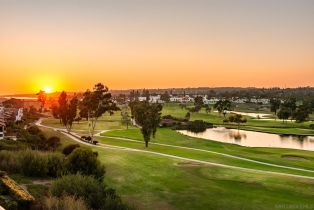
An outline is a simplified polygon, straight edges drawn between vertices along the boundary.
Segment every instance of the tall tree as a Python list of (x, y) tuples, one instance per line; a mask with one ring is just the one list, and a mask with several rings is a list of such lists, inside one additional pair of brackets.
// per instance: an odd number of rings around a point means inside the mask
[(220, 115), (222, 113), (224, 117), (225, 118), (228, 111), (231, 111), (232, 107), (232, 103), (228, 100), (219, 100), (214, 106), (214, 108), (216, 108)]
[(87, 113), (88, 123), (89, 134), (92, 138), (94, 135), (95, 128), (99, 118), (100, 117), (105, 113), (108, 112), (108, 113), (119, 110), (119, 109), (116, 104), (112, 99), (112, 95), (108, 92), (108, 88), (102, 84), (98, 82), (94, 87), (92, 91), (88, 90), (83, 94), (83, 98), (80, 104), (80, 108), (82, 109), (86, 109)]
[(242, 123), (246, 123), (247, 121), (246, 117), (245, 119), (241, 114), (237, 114), (229, 116), (228, 121), (232, 123), (236, 123), (238, 128), (238, 130), (239, 130), (241, 122)]
[(273, 111), (275, 115), (277, 115), (277, 111), (280, 107), (281, 103), (281, 100), (273, 98), (270, 100), (270, 107), (271, 105), (270, 109), (272, 113)]
[(151, 137), (155, 137), (156, 132), (159, 124), (160, 123), (162, 106), (159, 104), (151, 104), (147, 101), (141, 101), (143, 102), (136, 101), (132, 103), (130, 103), (130, 106), (132, 114), (132, 115), (139, 126), (141, 126), (141, 132), (143, 136), (145, 142), (145, 146), (148, 147), (148, 141), (149, 143)]
[(283, 123), (286, 121), (284, 120), (288, 120), (290, 116), (290, 110), (286, 107), (285, 106), (281, 106), (281, 107), (277, 114), (278, 118), (283, 120)]
[(122, 111), (121, 114), (121, 123), (124, 125), (126, 125), (127, 130), (128, 128), (131, 123), (131, 117), (130, 117), (128, 112), (126, 111)]
[(196, 96), (194, 99), (194, 105), (200, 107), (202, 107), (204, 104), (203, 97), (201, 96)]
[(293, 118), (294, 114), (294, 111), (295, 113), (297, 107), (296, 102), (296, 98), (290, 97), (292, 98), (287, 99), (283, 104), (282, 106), (289, 111), (289, 116), (292, 117), (291, 119)]
[(37, 94), (37, 100), (39, 101), (41, 105), (40, 110), (40, 112), (44, 112), (43, 111), (46, 101), (47, 97), (45, 91), (40, 90)]
[(169, 91), (165, 91), (161, 96), (161, 98), (160, 99), (165, 102), (169, 102), (170, 100), (170, 96), (168, 92)]
[(68, 132), (70, 132), (72, 128), (73, 123), (75, 120), (77, 113), (78, 103), (78, 99), (75, 97), (74, 97), (68, 102), (67, 96), (66, 92), (63, 91), (60, 95), (59, 98), (58, 103), (59, 101), (59, 105), (58, 112), (59, 110), (59, 115), (61, 122), (66, 128)]
[(294, 113), (294, 119), (295, 119), (297, 123), (301, 123), (306, 121), (309, 117), (309, 115), (311, 112), (311, 110), (307, 104), (302, 104), (304, 105), (300, 105)]

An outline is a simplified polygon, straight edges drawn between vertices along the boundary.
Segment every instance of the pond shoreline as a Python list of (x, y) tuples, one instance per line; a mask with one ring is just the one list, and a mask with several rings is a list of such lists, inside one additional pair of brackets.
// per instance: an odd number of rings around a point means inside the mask
[(312, 135), (279, 134), (275, 133), (266, 132), (250, 130), (239, 129), (224, 127), (213, 127), (215, 128), (210, 128), (203, 132), (198, 133), (194, 133), (190, 131), (184, 130), (177, 130), (178, 133), (188, 136), (207, 140), (238, 145), (246, 147), (254, 147), (277, 148), (295, 149), (299, 150), (314, 151), (314, 136)]

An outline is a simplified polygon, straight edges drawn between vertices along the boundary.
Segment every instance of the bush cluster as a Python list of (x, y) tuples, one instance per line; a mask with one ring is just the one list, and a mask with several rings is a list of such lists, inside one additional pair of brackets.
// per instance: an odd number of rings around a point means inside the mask
[(205, 122), (206, 121), (200, 120), (197, 120), (189, 122), (187, 126), (187, 130), (191, 131), (196, 133), (203, 132), (208, 128), (212, 128), (213, 126), (213, 124)]
[(51, 196), (50, 197), (46, 197), (44, 200), (44, 209), (49, 210), (67, 210), (71, 209), (80, 210), (89, 210), (84, 200), (80, 198), (76, 198), (75, 196), (64, 196), (60, 198)]
[(60, 144), (60, 138), (55, 136), (49, 137), (51, 138), (46, 138), (46, 137), (42, 131), (36, 126), (32, 126), (30, 127), (26, 129), (28, 130), (21, 129), (18, 134), (17, 137), (18, 137), (18, 141), (23, 143), (29, 147), (29, 148), (39, 150), (45, 150), (54, 151)]
[(64, 176), (58, 179), (52, 184), (51, 189), (51, 194), (56, 197), (61, 198), (66, 195), (67, 196), (72, 196), (83, 199), (86, 204), (87, 204), (89, 208), (93, 209), (106, 210), (127, 210), (131, 208), (122, 203), (120, 197), (116, 194), (114, 190), (106, 186), (101, 182), (90, 176), (86, 176), (79, 174), (71, 175)]
[(0, 141), (0, 151), (3, 150), (13, 151), (22, 150), (26, 149), (27, 147), (26, 145), (18, 141), (8, 140), (5, 139)]
[(63, 154), (67, 156), (73, 152), (73, 151), (77, 148), (81, 146), (78, 144), (70, 144), (65, 147), (64, 148), (62, 152)]
[(0, 169), (10, 172), (16, 173), (20, 173), (26, 176), (37, 177), (50, 176), (55, 177), (62, 172), (64, 157), (62, 154), (47, 152), (43, 152), (31, 150), (26, 150), (24, 151), (18, 151), (14, 152), (10, 151), (0, 151)]
[(91, 175), (98, 179), (102, 180), (104, 176), (105, 172), (105, 168), (100, 162), (97, 158), (98, 154), (96, 151), (96, 153), (89, 149), (79, 147), (74, 150), (67, 158), (65, 162), (64, 167), (67, 173), (73, 174), (80, 173), (84, 175)]

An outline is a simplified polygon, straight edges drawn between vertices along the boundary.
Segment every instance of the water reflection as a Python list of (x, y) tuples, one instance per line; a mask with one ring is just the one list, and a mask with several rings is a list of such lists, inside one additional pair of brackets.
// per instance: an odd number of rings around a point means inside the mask
[(195, 133), (188, 131), (182, 130), (184, 131), (177, 131), (185, 135), (212, 140), (228, 143), (238, 144), (239, 145), (251, 147), (264, 147), (285, 148), (298, 149), (305, 150), (314, 151), (314, 136), (309, 136), (287, 135), (281, 135), (250, 131), (239, 130), (233, 129), (227, 129), (223, 127), (214, 128), (208, 129), (202, 133)]
[(229, 138), (234, 139), (234, 140), (239, 142), (239, 140), (240, 142), (242, 138), (245, 139), (247, 138), (247, 135), (246, 134), (239, 131), (239, 130), (237, 131), (230, 131), (229, 134)]

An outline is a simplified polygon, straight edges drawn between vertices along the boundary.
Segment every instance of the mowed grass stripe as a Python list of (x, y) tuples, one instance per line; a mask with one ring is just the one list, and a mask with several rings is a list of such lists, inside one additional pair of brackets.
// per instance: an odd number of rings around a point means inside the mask
[(310, 172), (292, 170), (259, 164), (229, 157), (222, 156), (218, 154), (209, 153), (198, 151), (188, 150), (179, 148), (175, 148), (164, 146), (151, 144), (148, 148), (145, 148), (144, 143), (140, 142), (134, 142), (108, 138), (102, 137), (96, 137), (102, 143), (109, 145), (125, 147), (133, 149), (143, 150), (147, 151), (156, 152), (164, 154), (171, 155), (203, 161), (206, 161), (221, 164), (239, 167), (251, 169), (261, 170), (268, 171), (284, 173), (314, 177), (314, 174)]

